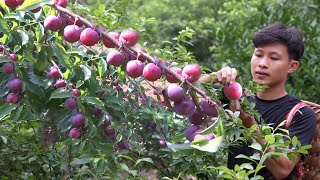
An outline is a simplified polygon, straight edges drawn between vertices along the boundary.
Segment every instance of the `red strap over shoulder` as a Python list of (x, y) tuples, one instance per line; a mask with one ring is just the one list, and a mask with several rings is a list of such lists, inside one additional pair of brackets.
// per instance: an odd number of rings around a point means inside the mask
[[(285, 126), (284, 124), (285, 129), (288, 129), (292, 122), (292, 120), (297, 111), (301, 108), (308, 105), (304, 104), (306, 103), (301, 102), (297, 104), (290, 110), (291, 111), (287, 114), (286, 119), (287, 120)], [(303, 161), (300, 160), (298, 164), (297, 162), (295, 169), (296, 167), (296, 178), (299, 180), (301, 180), (304, 175), (303, 166)]]
[(305, 103), (301, 102), (297, 104), (290, 110), (291, 111), (287, 114), (286, 119), (287, 121), (285, 125), (284, 124), (285, 129), (288, 129), (292, 122), (292, 120), (297, 111), (301, 108), (307, 106)]

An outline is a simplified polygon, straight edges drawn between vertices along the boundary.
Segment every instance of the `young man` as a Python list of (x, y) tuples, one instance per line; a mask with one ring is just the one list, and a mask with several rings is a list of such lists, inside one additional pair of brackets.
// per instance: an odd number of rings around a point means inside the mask
[[(253, 100), (256, 104), (256, 108), (262, 116), (264, 122), (274, 127), (278, 126), (281, 122), (285, 120), (288, 113), (293, 107), (301, 101), (295, 97), (286, 93), (285, 85), (288, 75), (296, 71), (299, 66), (299, 61), (304, 51), (304, 44), (300, 33), (295, 29), (287, 27), (281, 24), (273, 24), (257, 32), (253, 39), (254, 51), (251, 60), (251, 73), (254, 81), (259, 84), (267, 85), (269, 87), (263, 92), (258, 92)], [(288, 129), (290, 137), (296, 136), (302, 145), (310, 144), (315, 131), (316, 123), (316, 117), (314, 111), (307, 107), (300, 108), (300, 112), (294, 115), (292, 123)], [(303, 156), (297, 156), (294, 162), (283, 156), (277, 159), (273, 157), (268, 158), (263, 165), (267, 166), (258, 173), (266, 179), (291, 179), (294, 173), (292, 173), (296, 165)], [(249, 161), (244, 159), (234, 158), (240, 154), (251, 156), (255, 151), (245, 143), (240, 147), (230, 147), (228, 159), (228, 167), (233, 169), (236, 164), (241, 164)], [(231, 84), (236, 80), (237, 73), (235, 68), (226, 67), (217, 72), (217, 77), (219, 81), (226, 85)], [(249, 127), (261, 121), (258, 121), (244, 112), (241, 107), (238, 101), (230, 109), (236, 111), (240, 111), (240, 119), (242, 119), (244, 126)], [(264, 144), (265, 140), (258, 140), (259, 144)], [(257, 129), (258, 134), (261, 129)]]

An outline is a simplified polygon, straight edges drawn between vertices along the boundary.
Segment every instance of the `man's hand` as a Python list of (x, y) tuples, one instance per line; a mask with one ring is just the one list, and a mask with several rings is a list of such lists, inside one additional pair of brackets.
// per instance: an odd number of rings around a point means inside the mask
[[(227, 66), (218, 71), (216, 75), (217, 75), (217, 80), (223, 84), (226, 85), (232, 84), (235, 80), (237, 76), (237, 71), (235, 68), (231, 68)], [(229, 109), (233, 111), (233, 112), (237, 111), (241, 112), (239, 117), (242, 121), (243, 120), (244, 125), (248, 128), (252, 126), (255, 122), (255, 120), (246, 113), (245, 113), (240, 105), (240, 102), (237, 100), (233, 101), (230, 101)]]
[(235, 68), (231, 68), (227, 66), (228, 67), (225, 67), (218, 71), (216, 75), (217, 75), (217, 77), (218, 81), (225, 85), (227, 85), (232, 84), (235, 80), (237, 76), (237, 70)]
[(248, 128), (249, 128), (253, 125), (257, 123), (256, 122), (255, 119), (246, 113), (242, 108), (240, 104), (239, 100), (232, 100), (234, 101), (230, 101), (229, 108), (231, 111), (236, 112), (234, 111), (239, 111), (240, 113), (239, 118), (243, 121), (243, 125)]

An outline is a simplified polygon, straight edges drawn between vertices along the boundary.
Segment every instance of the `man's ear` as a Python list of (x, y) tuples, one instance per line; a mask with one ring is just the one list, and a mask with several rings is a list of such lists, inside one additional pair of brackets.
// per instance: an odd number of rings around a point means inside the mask
[(300, 62), (296, 60), (291, 60), (290, 59), (288, 72), (289, 74), (295, 72), (298, 68), (300, 66)]

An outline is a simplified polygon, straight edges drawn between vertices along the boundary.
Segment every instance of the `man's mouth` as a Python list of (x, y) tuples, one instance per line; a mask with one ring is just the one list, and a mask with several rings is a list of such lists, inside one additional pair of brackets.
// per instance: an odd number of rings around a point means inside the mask
[(256, 74), (260, 76), (269, 76), (269, 74), (265, 72), (261, 71), (256, 71)]

